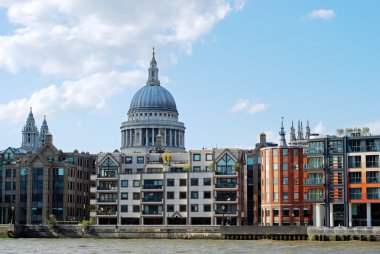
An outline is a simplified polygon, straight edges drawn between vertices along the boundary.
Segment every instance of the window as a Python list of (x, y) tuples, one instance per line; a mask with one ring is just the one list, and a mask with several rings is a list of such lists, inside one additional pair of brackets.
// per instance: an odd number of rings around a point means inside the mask
[(167, 179), (167, 186), (174, 186), (174, 182), (175, 183), (174, 179)]
[(273, 156), (278, 156), (278, 150), (277, 149), (273, 149)]
[(167, 212), (174, 212), (174, 205), (167, 205)]
[(288, 192), (283, 192), (283, 198), (284, 200), (288, 200)]
[(367, 171), (366, 174), (366, 182), (369, 183), (380, 183), (380, 172), (378, 171)]
[(191, 191), (191, 199), (198, 199), (199, 193), (198, 195), (198, 191)]
[(122, 180), (121, 183), (121, 187), (128, 187), (128, 180)]
[[(361, 183), (361, 172), (349, 172), (349, 183)], [(368, 181), (368, 171), (367, 173), (367, 183)]]
[(299, 217), (300, 216), (300, 212), (298, 208), (294, 208), (293, 210), (293, 214), (291, 214), (295, 217)]
[(289, 217), (289, 208), (283, 208), (282, 212), (282, 216), (285, 217)]
[(284, 149), (283, 148), (282, 153), (283, 156), (287, 156), (288, 154), (288, 149)]
[(140, 180), (133, 180), (133, 187), (140, 187)]
[(294, 178), (294, 185), (299, 185), (299, 178), (295, 177)]
[(132, 157), (130, 156), (126, 156), (125, 159), (125, 164), (132, 164)]
[(306, 208), (304, 208), (303, 211), (303, 216), (307, 218), (309, 217), (309, 210)]
[(288, 163), (283, 163), (282, 168), (285, 172), (286, 171), (288, 170)]
[(279, 210), (277, 209), (273, 209), (273, 216), (275, 217), (279, 217)]
[(128, 205), (121, 205), (121, 212), (128, 212)]
[(298, 149), (294, 149), (293, 151), (293, 155), (296, 156), (298, 156)]
[(144, 162), (144, 156), (137, 156), (137, 164), (143, 164)]
[(348, 168), (361, 168), (361, 156), (348, 156)]
[(207, 204), (204, 204), (203, 209), (204, 212), (211, 212), (211, 205)]
[(186, 179), (180, 179), (180, 186), (186, 186)]
[(294, 192), (294, 200), (299, 200), (299, 192)]
[(277, 171), (278, 169), (278, 163), (273, 163), (273, 170)]
[(140, 206), (138, 205), (133, 205), (133, 212), (135, 213), (139, 213), (140, 211)]
[(121, 199), (123, 200), (127, 200), (128, 198), (128, 193), (121, 193)]
[(213, 159), (213, 155), (211, 154), (206, 154), (206, 161), (212, 161)]
[(366, 158), (366, 167), (368, 168), (379, 167), (379, 155), (367, 155)]
[(198, 204), (192, 204), (191, 207), (191, 212), (198, 212)]
[(11, 190), (12, 184), (11, 186), (11, 182), (6, 182), (5, 186), (5, 190)]
[(180, 192), (180, 199), (186, 199), (186, 192)]
[(134, 194), (133, 192), (133, 200), (140, 200), (140, 193), (135, 192)]
[(294, 170), (298, 170), (299, 168), (299, 167), (298, 163), (295, 163), (293, 164)]
[(367, 188), (367, 199), (380, 199), (380, 188)]
[(350, 199), (354, 200), (361, 199), (362, 199), (362, 189), (360, 188), (350, 188), (349, 191)]
[(278, 178), (276, 177), (273, 178), (273, 183), (274, 185), (278, 185)]
[(282, 180), (282, 184), (284, 185), (288, 185), (288, 178), (286, 177), (285, 176)]
[(198, 178), (191, 178), (191, 186), (198, 186)]
[(186, 212), (187, 208), (186, 210), (186, 205), (180, 205), (180, 212)]
[(12, 174), (11, 169), (6, 169), (6, 177), (8, 178), (12, 176)]
[(204, 191), (204, 193), (203, 198), (206, 199), (211, 199), (211, 192), (209, 191)]
[(167, 192), (167, 199), (174, 199), (174, 192)]
[(193, 166), (193, 168), (192, 172), (200, 172), (201, 171), (201, 167), (199, 166)]
[(204, 186), (211, 186), (211, 178), (204, 178)]
[(278, 201), (278, 192), (274, 192), (274, 200), (277, 201)]
[(218, 161), (216, 167), (216, 172), (214, 172), (218, 175), (236, 175), (237, 167), (234, 165), (237, 165), (236, 161), (227, 153), (225, 153), (222, 158)]
[(193, 161), (200, 161), (201, 159), (201, 155), (199, 154), (193, 154)]

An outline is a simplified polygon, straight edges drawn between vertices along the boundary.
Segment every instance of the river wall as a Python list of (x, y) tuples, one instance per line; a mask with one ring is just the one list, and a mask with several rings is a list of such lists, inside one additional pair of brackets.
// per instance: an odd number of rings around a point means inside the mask
[(45, 225), (16, 225), (13, 230), (12, 225), (0, 226), (0, 232), (6, 233), (11, 231), (10, 236), (30, 238), (61, 238), (65, 237), (70, 238), (110, 238), (133, 239), (215, 239), (238, 240), (257, 240), (261, 239), (282, 240), (304, 240), (329, 241), (348, 241), (352, 240), (373, 241), (380, 241), (380, 227), (374, 227), (370, 228), (362, 227), (351, 228), (341, 227), (332, 228), (322, 227), (286, 226), (282, 227), (276, 226), (272, 227), (250, 226), (227, 226), (223, 227), (217, 226), (137, 226), (90, 225), (87, 229), (80, 225), (55, 225), (54, 227)]

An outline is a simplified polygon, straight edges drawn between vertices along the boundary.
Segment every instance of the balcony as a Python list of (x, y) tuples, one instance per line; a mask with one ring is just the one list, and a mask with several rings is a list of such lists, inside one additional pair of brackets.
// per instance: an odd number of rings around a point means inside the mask
[(105, 191), (116, 192), (118, 191), (118, 187), (116, 186), (97, 186), (97, 191), (101, 191), (101, 192)]
[(304, 196), (304, 201), (311, 202), (324, 202), (324, 197), (323, 193), (305, 193)]
[(142, 211), (142, 215), (145, 216), (161, 216), (163, 215), (163, 211)]
[(319, 164), (304, 164), (304, 168), (302, 169), (307, 170), (323, 170), (324, 168), (323, 163)]
[(215, 215), (237, 215), (237, 210), (228, 210), (219, 209), (215, 210)]
[(233, 172), (229, 171), (215, 171), (215, 175), (218, 176), (236, 176), (237, 174), (237, 172), (235, 171), (231, 171)]
[(103, 172), (97, 175), (97, 179), (118, 179), (118, 173), (116, 171), (112, 171), (110, 172)]
[(161, 197), (144, 197), (143, 199), (142, 197), (142, 202), (153, 203), (159, 203), (163, 202), (163, 198)]
[(97, 199), (97, 202), (100, 203), (116, 203), (117, 201), (117, 199), (112, 199), (114, 198), (110, 199)]
[(104, 211), (97, 211), (96, 214), (98, 216), (103, 216), (108, 217), (113, 216), (117, 216), (117, 211), (108, 211), (110, 212)]
[(143, 189), (150, 190), (161, 190), (163, 189), (163, 185), (146, 184), (145, 184), (143, 185)]
[(305, 179), (304, 180), (304, 185), (307, 186), (320, 185), (324, 185), (325, 183), (324, 179), (322, 178), (307, 178)]
[(236, 188), (237, 186), (237, 184), (235, 183), (216, 183), (215, 186), (215, 188), (229, 188), (233, 189), (231, 188)]
[(324, 152), (324, 148), (305, 148), (303, 151), (304, 154), (323, 154)]
[(233, 202), (237, 201), (236, 195), (235, 197), (221, 196), (217, 196), (215, 199), (215, 201), (222, 202)]

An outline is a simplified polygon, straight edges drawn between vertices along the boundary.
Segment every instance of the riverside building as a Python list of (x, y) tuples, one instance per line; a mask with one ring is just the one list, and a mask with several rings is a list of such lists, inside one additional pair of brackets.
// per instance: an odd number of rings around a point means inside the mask
[(65, 153), (57, 149), (53, 144), (53, 137), (48, 131), (47, 123), (45, 118), (39, 135), (40, 139), (37, 139), (37, 129), (34, 124), (34, 118), (31, 110), (27, 122), (22, 133), (22, 147), (17, 149), (13, 148), (8, 148), (1, 153), (0, 160), (0, 224), (12, 223), (19, 224), (45, 224), (50, 215), (54, 215), (59, 220), (77, 220), (89, 216), (90, 184), (90, 176), (94, 167), (95, 157), (87, 153), (80, 153), (76, 150), (71, 153)]
[(171, 93), (161, 86), (158, 77), (158, 70), (154, 50), (153, 52), (146, 85), (136, 92), (131, 102), (127, 121), (122, 123), (121, 130), (121, 152), (107, 153), (98, 154), (96, 165), (96, 174), (92, 175), (91, 200), (92, 209), (91, 216), (95, 216), (97, 224), (144, 225), (179, 225), (183, 224), (194, 225), (239, 225), (247, 223), (246, 198), (245, 172), (247, 172), (244, 151), (239, 149), (220, 148), (185, 151), (185, 129), (184, 124), (178, 121), (178, 113), (175, 101)]

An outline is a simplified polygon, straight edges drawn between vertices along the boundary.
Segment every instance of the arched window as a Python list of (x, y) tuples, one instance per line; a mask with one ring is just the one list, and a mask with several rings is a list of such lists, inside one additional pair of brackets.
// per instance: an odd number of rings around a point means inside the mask
[(227, 152), (217, 163), (216, 174), (219, 175), (235, 175), (235, 170), (234, 172), (233, 167), (236, 163), (236, 162)]

